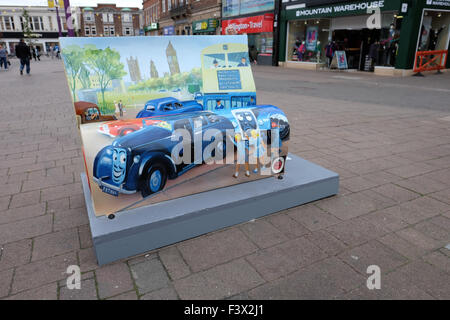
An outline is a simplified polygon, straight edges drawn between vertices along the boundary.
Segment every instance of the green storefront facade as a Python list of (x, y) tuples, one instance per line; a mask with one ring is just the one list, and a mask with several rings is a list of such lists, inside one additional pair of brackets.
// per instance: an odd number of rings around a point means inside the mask
[(212, 35), (216, 34), (217, 27), (219, 26), (219, 23), (217, 19), (203, 19), (205, 20), (200, 20), (192, 22), (192, 28), (193, 34), (208, 34)]
[[(280, 16), (279, 33), (279, 62), (304, 61), (304, 56), (292, 55), (293, 47), (297, 48), (300, 44), (311, 37), (310, 32), (317, 32), (322, 42), (316, 52), (320, 52), (315, 60), (323, 62), (324, 46), (332, 41), (335, 36), (341, 36), (346, 42), (352, 42), (352, 37), (361, 37), (361, 42), (375, 42), (374, 38), (386, 33), (388, 36), (391, 28), (396, 43), (395, 49), (391, 49), (392, 59), (387, 59), (395, 69), (408, 70), (413, 68), (417, 50), (428, 50), (449, 49), (450, 27), (450, 0), (396, 0), (362, 1), (313, 0), (293, 1), (284, 0)], [(363, 25), (378, 9), (384, 26), (380, 28), (381, 32), (375, 33)], [(346, 24), (357, 27), (346, 29)], [(450, 59), (447, 59), (447, 68), (450, 68)], [(361, 57), (355, 64), (364, 62)], [(362, 48), (359, 55), (363, 55)], [(359, 48), (353, 48), (356, 52)], [(359, 25), (360, 31), (356, 30)], [(382, 62), (386, 65), (386, 61)]]

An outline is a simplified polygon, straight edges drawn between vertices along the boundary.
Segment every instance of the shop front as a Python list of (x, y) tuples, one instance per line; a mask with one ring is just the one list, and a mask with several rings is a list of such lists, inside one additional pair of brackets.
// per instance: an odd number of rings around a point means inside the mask
[(233, 19), (222, 20), (222, 34), (227, 34), (227, 29), (232, 28), (238, 34), (248, 34), (249, 56), (252, 61), (257, 60), (258, 64), (268, 65), (272, 65), (273, 41), (273, 27), (274, 15), (270, 13), (260, 15)]
[(215, 35), (217, 31), (217, 27), (219, 26), (219, 21), (216, 19), (205, 19), (203, 20), (198, 20), (193, 22), (192, 24), (192, 28), (193, 34), (204, 35)]
[(159, 24), (157, 23), (152, 23), (147, 26), (144, 27), (144, 31), (145, 35), (149, 36), (155, 36), (159, 34)]
[[(379, 74), (410, 74), (413, 66), (416, 50), (435, 50), (448, 48), (449, 28), (449, 15), (442, 3), (448, 3), (450, 8), (450, 0), (428, 0), (408, 1), (397, 0), (359, 1), (325, 0), (303, 0), (295, 2), (288, 2), (284, 4), (281, 16), (280, 31), (280, 54), (279, 59), (284, 66), (311, 69), (336, 67), (335, 61), (336, 52), (345, 53), (348, 69), (364, 71), (374, 71)], [(433, 2), (440, 5), (435, 8), (429, 8)], [(416, 47), (414, 39), (418, 39)]]
[(169, 26), (163, 27), (163, 35), (175, 35), (175, 28), (172, 24), (172, 26)]
[[(427, 0), (425, 5), (421, 13), (421, 21), (416, 49), (417, 51), (450, 50), (450, 0)], [(446, 67), (450, 69), (450, 60), (447, 56), (447, 63)]]

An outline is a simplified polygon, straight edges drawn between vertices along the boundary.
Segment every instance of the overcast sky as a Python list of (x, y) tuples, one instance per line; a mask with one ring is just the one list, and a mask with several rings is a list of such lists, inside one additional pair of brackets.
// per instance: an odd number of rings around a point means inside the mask
[[(142, 8), (142, 0), (83, 0), (70, 0), (71, 6), (94, 6), (98, 3), (116, 3), (118, 7), (137, 7)], [(42, 6), (47, 6), (47, 0), (0, 0), (0, 5), (17, 6), (27, 5)]]

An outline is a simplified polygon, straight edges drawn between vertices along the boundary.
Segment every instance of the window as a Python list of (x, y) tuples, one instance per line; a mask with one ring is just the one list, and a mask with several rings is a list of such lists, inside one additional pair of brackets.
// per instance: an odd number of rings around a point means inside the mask
[(94, 21), (94, 17), (93, 12), (85, 12), (84, 15), (84, 20), (87, 22), (92, 22)]
[(63, 30), (67, 30), (67, 22), (65, 18), (66, 17), (61, 17), (61, 22), (62, 28)]
[[(15, 29), (13, 17), (9, 16), (5, 16), (3, 17), (4, 25), (5, 30), (13, 30)], [(0, 22), (1, 24), (1, 20)]]
[(172, 5), (171, 1), (172, 3), (172, 0), (167, 0), (168, 2), (167, 1), (168, 6), (168, 10), (171, 10)]
[(90, 35), (90, 27), (86, 26), (85, 29), (85, 35), (88, 36)]
[(53, 21), (51, 16), (48, 16), (49, 28), (50, 31), (53, 31)]
[(91, 29), (91, 33), (93, 36), (97, 35), (96, 26), (92, 26)]
[(163, 13), (166, 12), (166, 8), (165, 3), (166, 5), (166, 0), (162, 0), (162, 11)]
[(218, 99), (209, 99), (207, 102), (207, 110), (213, 111), (217, 109), (230, 109), (230, 100)]
[(123, 22), (131, 22), (131, 16), (128, 12), (127, 14), (123, 14), (123, 17), (122, 18)]
[(124, 34), (127, 35), (133, 35), (132, 32), (132, 28), (130, 27), (125, 27), (124, 30), (125, 30)]
[[(34, 27), (33, 26), (31, 16), (28, 21), (28, 24), (27, 24), (30, 29), (30, 30), (34, 31)], [(20, 17), (21, 26), (22, 30), (26, 31), (25, 30), (25, 23), (26, 25), (24, 18), (22, 17)]]
[(34, 30), (39, 30), (37, 31), (43, 30), (43, 21), (42, 17), (39, 17), (36, 16), (32, 17), (32, 22)]
[(234, 108), (246, 107), (248, 106), (255, 105), (255, 103), (253, 97), (247, 96), (238, 97), (240, 96), (236, 97), (232, 97), (231, 102), (231, 107)]
[(115, 30), (114, 26), (110, 26), (109, 28), (109, 32), (111, 36), (114, 36), (115, 34)]
[(114, 21), (114, 17), (113, 13), (102, 13), (102, 21), (105, 23), (113, 23)]
[(108, 26), (104, 26), (104, 34), (105, 36), (109, 36), (109, 27)]

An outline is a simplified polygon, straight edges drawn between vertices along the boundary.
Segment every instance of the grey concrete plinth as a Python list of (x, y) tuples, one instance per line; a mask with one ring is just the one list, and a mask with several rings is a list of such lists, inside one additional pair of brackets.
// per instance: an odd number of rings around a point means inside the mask
[(109, 219), (105, 216), (99, 217), (95, 216), (86, 175), (82, 173), (82, 181), (89, 218), (93, 241), (99, 265), (101, 265), (142, 253), (220, 229), (244, 222), (283, 210), (337, 194), (339, 186), (339, 175), (322, 167), (294, 155), (290, 154), (287, 163), (286, 172), (282, 180), (272, 177), (209, 191), (117, 213), (114, 219)]

